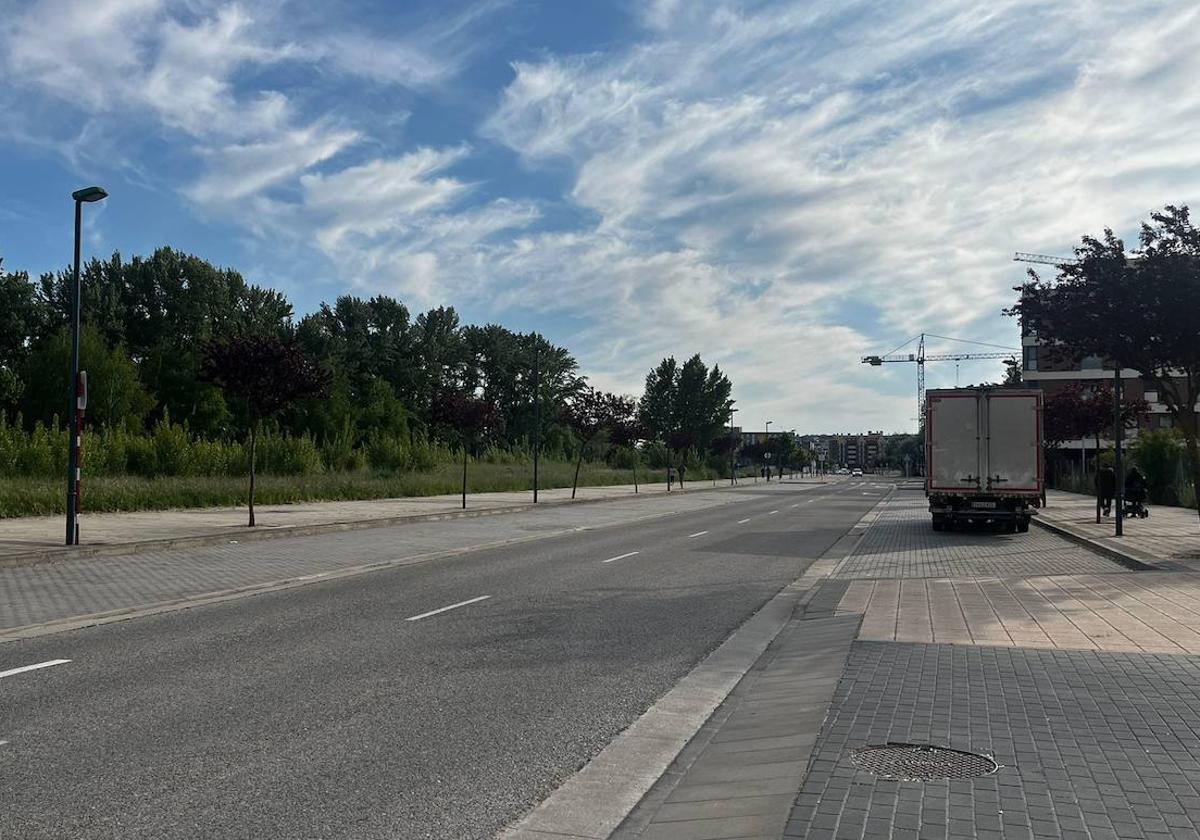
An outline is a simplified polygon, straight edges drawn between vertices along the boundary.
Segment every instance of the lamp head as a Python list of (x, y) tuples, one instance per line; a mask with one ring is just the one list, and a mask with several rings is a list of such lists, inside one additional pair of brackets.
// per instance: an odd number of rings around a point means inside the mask
[(93, 202), (101, 200), (108, 196), (107, 192), (101, 187), (97, 186), (92, 186), (83, 188), (72, 193), (72, 198), (78, 202)]

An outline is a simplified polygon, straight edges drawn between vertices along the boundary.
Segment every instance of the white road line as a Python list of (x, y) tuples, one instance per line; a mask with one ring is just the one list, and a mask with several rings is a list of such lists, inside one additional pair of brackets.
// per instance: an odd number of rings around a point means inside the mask
[(818, 501), (818, 499), (814, 498), (815, 499), (810, 499), (806, 502), (810, 504), (816, 501)]
[(710, 533), (706, 530), (689, 535), (688, 539), (706, 535), (704, 534)]
[(632, 551), (627, 553), (610, 558), (601, 562), (605, 563), (610, 563), (619, 560), (627, 558), (639, 554), (639, 551)]
[(0, 671), (0, 678), (7, 677), (30, 671), (67, 663), (71, 661), (66, 659), (58, 659), (44, 662), (3, 671)]
[(773, 510), (769, 512), (768, 515), (774, 515), (779, 513), (779, 511), (777, 510)]
[(747, 518), (739, 520), (738, 520), (737, 524), (744, 524), (749, 522), (751, 518)]
[(406, 621), (414, 621), (426, 618), (491, 598), (493, 596), (487, 595), (483, 595), (424, 613), (407, 618)]
[(789, 506), (792, 508), (795, 508), (799, 506), (800, 503), (795, 503)]

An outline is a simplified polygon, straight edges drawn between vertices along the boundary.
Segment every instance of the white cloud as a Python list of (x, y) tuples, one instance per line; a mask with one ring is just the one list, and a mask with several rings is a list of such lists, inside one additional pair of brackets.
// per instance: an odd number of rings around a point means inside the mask
[[(1000, 316), (1023, 272), (1009, 261), (1014, 249), (1061, 249), (1107, 223), (1126, 227), (1157, 204), (1194, 199), (1200, 187), (1200, 163), (1189, 140), (1200, 126), (1200, 93), (1190, 81), (1200, 75), (1200, 11), (1186, 4), (1137, 3), (1100, 15), (1086, 2), (1050, 5), (1015, 1), (988, 4), (958, 2), (902, 7), (853, 2), (834, 5), (658, 3), (646, 11), (651, 39), (615, 53), (514, 64), (515, 77), (485, 129), (533, 166), (571, 164), (575, 176), (570, 198), (600, 219), (594, 228), (516, 248), (503, 265), (516, 277), (532, 264), (535, 275), (558, 276), (557, 286), (534, 296), (544, 305), (578, 316), (604, 311), (603, 326), (585, 336), (587, 367), (600, 363), (610, 381), (636, 386), (635, 375), (663, 352), (698, 349), (729, 358), (733, 379), (757, 400), (771, 398), (814, 427), (911, 425), (908, 372), (862, 368), (857, 357), (924, 330), (1015, 345), (1015, 323)], [(852, 402), (814, 408), (812, 393), (854, 395)], [(867, 389), (888, 381), (896, 400), (871, 398)], [(639, 335), (635, 348), (603, 329)], [(614, 260), (614, 241), (628, 253)]]

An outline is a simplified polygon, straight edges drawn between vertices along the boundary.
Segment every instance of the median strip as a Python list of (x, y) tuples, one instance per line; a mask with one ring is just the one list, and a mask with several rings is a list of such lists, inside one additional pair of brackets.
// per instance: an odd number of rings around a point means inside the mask
[(62, 659), (57, 659), (31, 665), (24, 666), (4, 671), (0, 671), (0, 678), (8, 677), (22, 673), (57, 665), (69, 663), (72, 660)]
[(487, 595), (483, 595), (424, 613), (409, 617), (406, 621), (414, 621), (419, 620), (443, 613), (489, 599), (493, 596)]
[(632, 551), (608, 559), (601, 562), (609, 563), (637, 555), (640, 552), (636, 551)]

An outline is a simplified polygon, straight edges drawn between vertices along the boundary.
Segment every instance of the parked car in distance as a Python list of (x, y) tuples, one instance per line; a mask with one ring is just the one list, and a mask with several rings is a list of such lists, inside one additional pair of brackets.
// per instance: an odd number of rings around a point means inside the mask
[(855, 468), (851, 473), (851, 477), (863, 477), (863, 472), (860, 468)]

